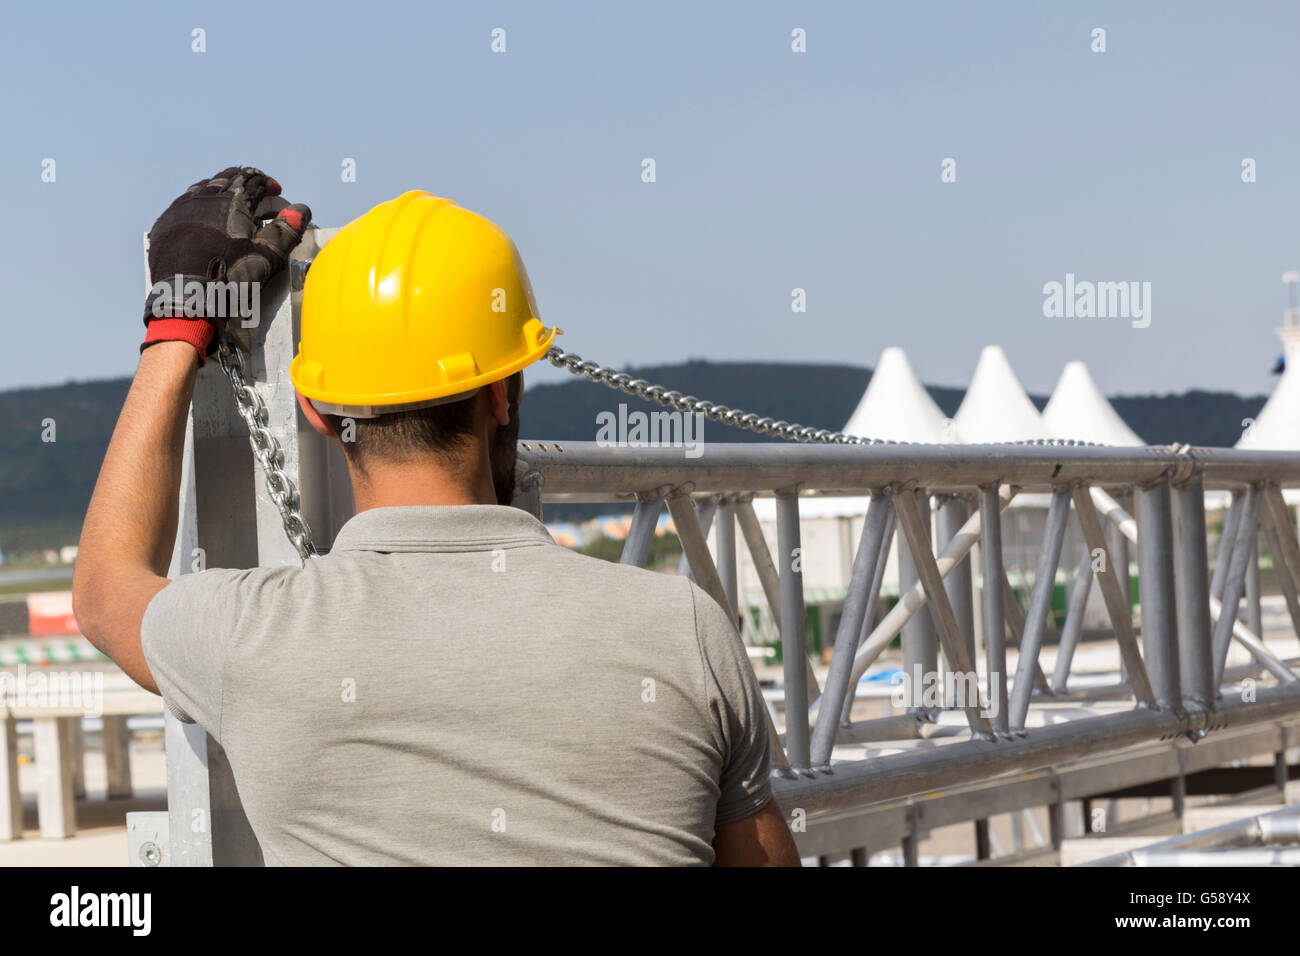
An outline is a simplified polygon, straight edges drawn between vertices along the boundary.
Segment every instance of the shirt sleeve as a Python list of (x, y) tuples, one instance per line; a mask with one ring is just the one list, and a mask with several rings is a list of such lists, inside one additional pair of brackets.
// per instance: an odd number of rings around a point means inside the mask
[(239, 595), (251, 571), (216, 569), (180, 576), (161, 590), (148, 605), (140, 627), (143, 654), (168, 709), (182, 722), (199, 724), (220, 740), (224, 667), (229, 645), (236, 633), (244, 604)]
[(694, 605), (697, 634), (710, 696), (709, 706), (725, 749), (715, 825), (737, 821), (760, 811), (771, 800), (769, 734), (765, 703), (746, 650), (728, 614), (705, 592), (692, 582), (690, 588)]

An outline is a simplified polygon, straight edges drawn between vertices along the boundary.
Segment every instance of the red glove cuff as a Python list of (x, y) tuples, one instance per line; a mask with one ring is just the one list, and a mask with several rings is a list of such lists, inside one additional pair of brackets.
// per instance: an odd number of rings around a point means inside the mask
[(203, 365), (208, 348), (215, 334), (215, 327), (205, 319), (191, 318), (164, 318), (155, 318), (149, 323), (145, 340), (141, 350), (160, 341), (181, 341), (189, 343), (198, 351), (199, 365)]

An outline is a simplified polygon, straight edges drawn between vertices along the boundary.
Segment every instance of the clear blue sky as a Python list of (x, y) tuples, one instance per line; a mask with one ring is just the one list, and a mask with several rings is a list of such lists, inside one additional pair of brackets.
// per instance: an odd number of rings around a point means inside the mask
[[(7, 228), (0, 240), (7, 288), (0, 388), (129, 374), (142, 332), (141, 234), (184, 186), (229, 164), (256, 164), (280, 179), (290, 200), (309, 202), (320, 225), (339, 225), (408, 188), (427, 188), (493, 218), (513, 234), (529, 268), (544, 319), (564, 327), (563, 347), (613, 365), (675, 362), (690, 357), (873, 364), (883, 346), (903, 345), (925, 382), (964, 386), (983, 344), (1001, 343), (1030, 390), (1049, 391), (1066, 360), (1084, 358), (1107, 393), (1207, 388), (1267, 392), (1285, 295), (1280, 273), (1300, 266), (1300, 3), (553, 3), (82, 3), (6, 5), (0, 16), (0, 86), (5, 92), (0, 179)], [(1140, 330), (1121, 319), (1044, 319), (1042, 285), (1070, 272), (1084, 279), (1152, 282), (1152, 325)], [(957, 158), (957, 183), (939, 182), (943, 158)], [(791, 313), (792, 288), (807, 289), (807, 313)], [(807, 53), (790, 52), (792, 28), (807, 30)], [(1092, 28), (1107, 30), (1107, 53), (1090, 52)], [(1241, 183), (1242, 158), (1257, 160), (1257, 183)], [(339, 181), (344, 157), (357, 160), (357, 183)], [(192, 28), (206, 29), (207, 53), (191, 53)], [(642, 158), (657, 160), (657, 183), (641, 182)], [(41, 183), (41, 161), (57, 160), (57, 183)], [(506, 29), (507, 53), (490, 52), (494, 27)], [(533, 382), (564, 375), (547, 367)]]

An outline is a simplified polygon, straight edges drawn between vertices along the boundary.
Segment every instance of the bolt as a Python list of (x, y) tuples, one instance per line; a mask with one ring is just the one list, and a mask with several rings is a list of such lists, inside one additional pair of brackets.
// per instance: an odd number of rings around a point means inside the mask
[(143, 865), (147, 867), (155, 867), (160, 865), (162, 860), (162, 855), (161, 850), (154, 841), (149, 841), (142, 844), (139, 851), (139, 856)]

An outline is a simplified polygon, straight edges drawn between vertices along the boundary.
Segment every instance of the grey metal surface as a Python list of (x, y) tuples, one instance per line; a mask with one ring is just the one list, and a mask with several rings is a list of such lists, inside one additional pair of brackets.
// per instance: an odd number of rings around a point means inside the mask
[(1045, 631), (1070, 505), (1070, 492), (1066, 489), (1058, 489), (1053, 493), (1029, 604), (1025, 614), (1025, 628), (1021, 638), (1017, 668), (1010, 704), (1009, 723), (1012, 730), (1022, 729), (1029, 708), (1035, 673)]
[(793, 493), (782, 493), (777, 495), (778, 567), (780, 581), (781, 633), (785, 684), (786, 752), (791, 768), (797, 771), (806, 770), (810, 765), (810, 749), (805, 612), (802, 577), (802, 562), (798, 497)]
[(1143, 655), (1157, 707), (1174, 710), (1181, 706), (1180, 672), (1173, 570), (1173, 539), (1169, 483), (1163, 481), (1153, 486), (1136, 488), (1134, 494), (1136, 517), (1139, 529), (1138, 548), (1140, 606), (1141, 610)]
[(1175, 568), (1174, 573), (1177, 608), (1180, 680), (1183, 707), (1195, 711), (1212, 709), (1216, 697), (1209, 608), (1206, 596), (1209, 585), (1204, 490), (1199, 479), (1174, 489), (1172, 493)]
[(830, 668), (823, 689), (823, 699), (819, 712), (826, 718), (817, 722), (811, 741), (811, 763), (817, 766), (828, 764), (839, 727), (838, 722), (849, 687), (853, 657), (870, 607), (874, 605), (877, 595), (870, 588), (878, 580), (877, 571), (890, 511), (888, 496), (876, 495), (871, 498), (851, 572), (851, 576), (835, 639)]

